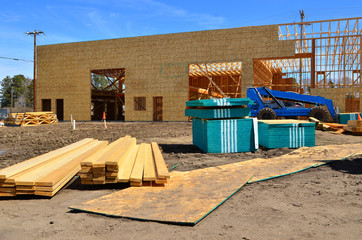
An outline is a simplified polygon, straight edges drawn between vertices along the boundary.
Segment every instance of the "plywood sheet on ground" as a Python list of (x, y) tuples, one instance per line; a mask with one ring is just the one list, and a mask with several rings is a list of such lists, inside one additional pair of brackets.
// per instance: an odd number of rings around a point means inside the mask
[(251, 174), (246, 175), (242, 172), (231, 169), (224, 170), (215, 166), (214, 168), (202, 169), (186, 172), (173, 172), (171, 177), (172, 181), (164, 187), (147, 187), (139, 188), (133, 187), (80, 204), (69, 208), (106, 215), (148, 220), (173, 223), (193, 225), (198, 222), (238, 190), (251, 178)]
[[(255, 159), (242, 162), (185, 172), (171, 172), (171, 182), (164, 187), (128, 188), (84, 203), (79, 205), (71, 206), (71, 209), (111, 216), (143, 220), (193, 225), (201, 220), (236, 192), (247, 182), (251, 183), (301, 171), (311, 167), (322, 165), (330, 161), (340, 160), (345, 158), (354, 154), (362, 154), (362, 144), (350, 144), (346, 145), (335, 145), (312, 147), (304, 147), (290, 153), (281, 157), (266, 159)], [(252, 175), (254, 177), (248, 181)]]

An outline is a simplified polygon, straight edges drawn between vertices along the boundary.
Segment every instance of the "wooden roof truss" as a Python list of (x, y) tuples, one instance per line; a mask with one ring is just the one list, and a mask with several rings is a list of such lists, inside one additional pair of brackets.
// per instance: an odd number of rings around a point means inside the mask
[[(195, 86), (190, 86), (190, 91), (195, 91), (199, 93), (203, 93), (208, 94), (212, 97), (237, 97), (238, 93), (241, 88), (241, 62), (227, 62), (223, 63), (213, 63), (191, 64), (189, 66), (189, 77), (206, 77), (209, 81), (207, 89), (200, 88), (196, 89)], [(221, 89), (216, 83), (213, 78), (218, 76), (228, 76), (233, 82), (236, 87), (236, 91), (232, 93), (226, 92)], [(238, 76), (236, 80), (235, 76)], [(200, 100), (201, 96), (200, 94), (199, 98)]]
[(119, 68), (117, 69), (108, 69), (92, 70), (91, 73), (103, 76), (107, 79), (108, 83), (108, 85), (101, 89), (95, 86), (94, 82), (92, 82), (92, 89), (108, 91), (113, 90), (124, 93), (125, 73), (125, 69), (123, 68)]
[[(301, 54), (308, 55), (308, 57), (302, 58), (268, 59), (262, 60), (265, 65), (271, 68), (281, 69), (286, 76), (295, 78), (298, 84), (302, 87), (306, 88), (311, 87), (311, 81), (313, 80), (312, 71), (314, 67), (315, 88), (342, 87), (362, 87), (361, 74), (362, 76), (361, 66), (362, 56), (361, 52), (362, 24), (362, 17), (357, 18), (350, 18), (330, 20), (282, 24), (278, 26), (279, 30), (279, 40), (291, 40), (295, 41), (296, 50), (295, 51), (296, 55)], [(314, 63), (312, 63), (312, 56), (314, 56)]]

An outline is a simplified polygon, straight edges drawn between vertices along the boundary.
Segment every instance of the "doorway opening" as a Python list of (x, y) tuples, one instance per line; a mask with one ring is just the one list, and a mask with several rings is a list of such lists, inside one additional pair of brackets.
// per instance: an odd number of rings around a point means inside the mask
[(64, 99), (56, 99), (56, 111), (57, 117), (59, 121), (64, 121)]
[(115, 69), (105, 69), (91, 70), (91, 120), (103, 120), (103, 113), (105, 113), (107, 120), (119, 120), (124, 121), (125, 117), (125, 68), (119, 68)]

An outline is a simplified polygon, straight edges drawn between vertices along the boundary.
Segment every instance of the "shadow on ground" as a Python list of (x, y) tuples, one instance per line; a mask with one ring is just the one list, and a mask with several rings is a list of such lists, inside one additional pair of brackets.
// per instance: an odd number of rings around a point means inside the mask
[(350, 174), (362, 174), (362, 157), (357, 158), (339, 161), (335, 161), (328, 163), (328, 166), (332, 169), (336, 171), (337, 171)]
[(190, 144), (160, 144), (158, 145), (162, 148), (162, 152), (167, 153), (204, 153), (199, 148), (194, 145)]
[(78, 178), (66, 186), (67, 189), (78, 190), (82, 191), (83, 190), (87, 190), (85, 191), (91, 190), (95, 190), (108, 189), (121, 190), (130, 187), (130, 184), (128, 183), (117, 183), (101, 184), (97, 184), (91, 185), (81, 184), (80, 178)]

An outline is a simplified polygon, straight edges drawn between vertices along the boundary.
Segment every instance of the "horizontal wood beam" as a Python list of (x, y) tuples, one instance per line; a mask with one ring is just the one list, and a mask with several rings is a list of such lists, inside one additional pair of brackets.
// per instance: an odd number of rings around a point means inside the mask
[(288, 25), (292, 25), (309, 24), (316, 23), (331, 22), (338, 21), (355, 20), (362, 19), (362, 17), (356, 17), (352, 18), (345, 18), (339, 19), (323, 20), (316, 21), (302, 22), (292, 23), (278, 24), (274, 24), (274, 25), (283, 26)]
[(311, 53), (298, 53), (293, 56), (289, 56), (275, 57), (256, 58), (252, 59), (255, 60), (270, 60), (287, 59), (292, 59), (305, 58), (309, 58), (313, 57), (313, 54)]

